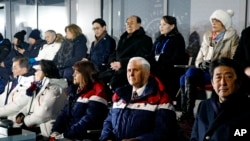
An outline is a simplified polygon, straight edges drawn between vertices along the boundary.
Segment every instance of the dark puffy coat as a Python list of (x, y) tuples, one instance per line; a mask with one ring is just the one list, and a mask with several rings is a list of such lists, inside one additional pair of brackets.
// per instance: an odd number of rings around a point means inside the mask
[(103, 141), (109, 140), (118, 141), (125, 139), (135, 138), (141, 141), (164, 141), (169, 140), (174, 141), (176, 140), (175, 136), (177, 133), (176, 129), (177, 125), (175, 112), (173, 111), (173, 107), (170, 100), (168, 96), (164, 91), (164, 86), (160, 82), (160, 81), (152, 77), (151, 76), (141, 96), (134, 100), (131, 100), (132, 90), (132, 86), (128, 85), (121, 88), (117, 89), (113, 97), (113, 107), (110, 111), (108, 116), (104, 122), (104, 126), (101, 135), (100, 140)]
[[(249, 141), (250, 139), (250, 111), (249, 109), (250, 105), (250, 99), (245, 96), (239, 94), (241, 93), (236, 93), (230, 97), (225, 103), (219, 104), (218, 96), (216, 95), (210, 99), (202, 102), (200, 104), (198, 111), (192, 131), (191, 137), (191, 141), (203, 141), (207, 140), (216, 141)], [(237, 133), (237, 128), (241, 134), (241, 129), (246, 129), (248, 133), (241, 136)]]
[(88, 55), (88, 59), (92, 61), (95, 65), (96, 64), (100, 72), (101, 71), (105, 71), (108, 66), (108, 59), (111, 54), (115, 51), (116, 44), (114, 39), (107, 34), (103, 37), (105, 38), (100, 39), (96, 45), (95, 46), (93, 41), (92, 43), (89, 56)]
[(55, 123), (52, 129), (52, 132), (56, 132), (63, 133), (65, 138), (72, 139), (76, 139), (81, 140), (87, 137), (87, 130), (96, 129), (100, 129), (102, 128), (102, 124), (104, 120), (107, 115), (107, 105), (106, 94), (105, 94), (103, 85), (101, 83), (95, 82), (91, 90), (83, 90), (80, 92), (75, 94), (73, 88), (73, 91), (69, 96), (67, 104), (65, 106), (57, 118)]
[(38, 40), (37, 39), (34, 45), (30, 45), (28, 49), (26, 50), (25, 51), (23, 55), (26, 57), (30, 58), (34, 58), (37, 57), (37, 56), (39, 52), (40, 48), (42, 48), (45, 43), (46, 45), (46, 41), (41, 39)]

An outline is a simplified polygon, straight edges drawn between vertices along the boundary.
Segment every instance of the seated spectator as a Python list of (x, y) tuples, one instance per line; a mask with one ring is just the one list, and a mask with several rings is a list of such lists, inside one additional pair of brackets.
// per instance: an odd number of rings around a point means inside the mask
[(215, 10), (210, 17), (211, 29), (204, 34), (202, 44), (198, 53), (195, 63), (195, 67), (190, 67), (186, 72), (180, 79), (182, 107), (183, 113), (180, 119), (182, 121), (186, 121), (191, 120), (190, 124), (194, 120), (193, 109), (195, 105), (195, 102), (198, 91), (197, 92), (197, 87), (204, 88), (206, 84), (210, 84), (210, 76), (208, 71), (208, 67), (211, 61), (224, 57), (230, 58), (232, 59), (234, 55), (236, 49), (238, 45), (239, 37), (236, 30), (232, 26), (232, 17), (234, 13), (231, 9), (226, 11), (222, 10)]
[(42, 60), (42, 59), (47, 60), (53, 60), (61, 45), (61, 43), (59, 43), (55, 42), (56, 38), (56, 32), (53, 30), (48, 30), (45, 32), (45, 36), (46, 44), (43, 45), (40, 49), (37, 57), (33, 58), (29, 58), (30, 63), (32, 64), (36, 64), (36, 62)]
[(116, 45), (115, 40), (109, 35), (108, 34), (106, 28), (106, 23), (103, 19), (97, 18), (99, 19), (96, 19), (92, 22), (93, 30), (95, 34), (95, 41), (93, 41), (91, 45), (90, 52), (89, 56), (87, 58), (83, 58), (83, 60), (88, 60), (92, 61), (95, 65), (97, 65), (99, 71), (105, 71), (108, 67), (108, 59), (111, 54), (115, 51)]
[(12, 116), (15, 120), (15, 115), (25, 106), (26, 106), (30, 98), (30, 97), (26, 95), (26, 90), (34, 80), (33, 70), (31, 69), (30, 68), (28, 59), (24, 57), (19, 56), (14, 58), (13, 59), (13, 66), (12, 64), (13, 77), (7, 84), (5, 88), (5, 90), (0, 96), (0, 117), (2, 118), (7, 117), (12, 120), (16, 121), (12, 119)]
[(89, 138), (88, 133), (87, 135), (87, 130), (96, 129), (102, 129), (102, 125), (104, 120), (107, 115), (107, 109), (108, 111), (107, 105), (106, 94), (102, 83), (96, 79), (97, 70), (92, 62), (88, 61), (80, 61), (75, 63), (74, 67), (73, 81), (74, 85), (71, 87), (71, 91), (69, 93), (69, 97), (67, 103), (61, 112), (58, 116), (54, 125), (53, 126), (52, 131), (51, 138), (58, 138), (63, 137), (70, 140), (80, 140)]
[(81, 59), (86, 57), (87, 52), (87, 48), (86, 44), (87, 40), (83, 33), (82, 34), (82, 30), (78, 25), (74, 24), (71, 24), (65, 27), (66, 36), (66, 39), (63, 41), (61, 46), (54, 59), (54, 61), (59, 69), (60, 73), (60, 74), (62, 77), (67, 79), (69, 83), (72, 83), (73, 79), (72, 77), (73, 71), (72, 66), (73, 66), (75, 62), (80, 61)]
[(108, 67), (111, 68), (101, 74), (100, 72), (100, 78), (110, 85), (111, 89), (114, 90), (119, 87), (123, 86), (126, 84), (128, 84), (126, 76), (126, 70), (127, 64), (130, 58), (138, 56), (144, 57), (148, 57), (152, 48), (152, 39), (148, 36), (147, 36), (145, 31), (143, 27), (141, 25), (141, 18), (137, 16), (133, 15), (127, 18), (126, 23), (126, 30), (121, 36), (118, 42), (117, 48), (116, 49), (114, 53), (110, 55), (108, 63)]
[(4, 58), (3, 67), (5, 67), (7, 69), (8, 73), (8, 75), (12, 75), (12, 59), (17, 56), (21, 56), (22, 54), (21, 55), (18, 51), (19, 48), (27, 50), (29, 46), (30, 45), (26, 42), (24, 40), (26, 33), (26, 32), (27, 31), (23, 30), (19, 32), (18, 32), (14, 35), (13, 42), (13, 47), (12, 47), (10, 52), (8, 56), (7, 56), (5, 60)]
[(29, 35), (29, 45), (28, 49), (22, 48), (17, 48), (17, 50), (21, 55), (22, 53), (25, 57), (29, 58), (33, 58), (37, 57), (38, 54), (41, 47), (45, 44), (46, 44), (46, 41), (41, 39), (41, 33), (38, 29), (34, 29), (34, 31), (33, 29)]
[[(221, 141), (250, 141), (250, 109), (249, 111), (250, 101), (248, 97), (247, 97), (245, 89), (241, 89), (250, 83), (244, 83), (247, 77), (244, 73), (243, 67), (241, 67), (232, 60), (228, 58), (222, 58), (218, 60), (215, 60), (211, 63), (210, 68), (211, 82), (213, 87), (216, 94), (211, 97), (210, 99), (202, 101), (199, 106), (192, 132), (190, 141), (202, 141), (206, 140)], [(246, 132), (243, 134), (242, 130), (243, 128)]]
[(35, 76), (35, 80), (26, 91), (26, 95), (32, 98), (29, 102), (20, 112), (17, 116), (15, 122), (18, 124), (22, 124), (23, 129), (33, 130), (35, 126), (40, 126), (41, 134), (46, 137), (50, 137), (51, 130), (57, 116), (60, 112), (66, 102), (66, 97), (67, 99), (66, 93), (67, 83), (65, 79), (60, 79), (59, 71), (53, 61), (45, 60), (41, 60), (39, 65), (34, 66), (36, 69)]
[(129, 60), (127, 68), (127, 78), (130, 84), (116, 89), (113, 98), (113, 106), (108, 116), (104, 122), (104, 126), (101, 134), (100, 141), (107, 141), (109, 140), (114, 141), (160, 141), (171, 139), (172, 140), (176, 140), (177, 130), (177, 124), (176, 115), (170, 100), (169, 97), (164, 90), (164, 86), (156, 77), (150, 76), (150, 65), (144, 58), (140, 57), (134, 57)]

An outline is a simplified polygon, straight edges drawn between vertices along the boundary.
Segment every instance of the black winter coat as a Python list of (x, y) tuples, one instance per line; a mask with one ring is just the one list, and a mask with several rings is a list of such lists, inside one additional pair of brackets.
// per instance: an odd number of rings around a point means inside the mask
[(113, 62), (114, 61), (119, 61), (121, 64), (122, 70), (126, 69), (128, 62), (130, 58), (138, 56), (146, 58), (148, 57), (152, 48), (152, 39), (148, 36), (145, 33), (144, 29), (141, 27), (139, 30), (135, 31), (132, 35), (128, 37), (128, 33), (126, 32), (123, 34), (121, 36), (119, 41), (115, 52), (111, 55), (109, 59), (109, 63)]

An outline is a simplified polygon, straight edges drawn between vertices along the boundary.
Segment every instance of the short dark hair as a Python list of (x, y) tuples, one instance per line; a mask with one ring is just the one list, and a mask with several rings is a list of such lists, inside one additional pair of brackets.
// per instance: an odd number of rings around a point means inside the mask
[(94, 82), (96, 81), (97, 77), (98, 70), (97, 69), (94, 63), (90, 61), (79, 61), (74, 64), (73, 69), (79, 71), (81, 74), (84, 80), (86, 88), (88, 89), (92, 87)]
[(92, 23), (92, 24), (97, 23), (101, 25), (101, 27), (106, 26), (106, 22), (102, 19), (100, 18), (95, 19)]
[(223, 58), (225, 57), (218, 59), (217, 59), (211, 62), (209, 71), (210, 73), (211, 79), (213, 78), (214, 74), (214, 72), (215, 68), (216, 68), (220, 66), (226, 66), (231, 68), (234, 69), (235, 72), (237, 76), (238, 81), (239, 80), (244, 80), (245, 76), (244, 69), (235, 61), (229, 58)]
[(27, 57), (21, 56), (15, 56), (12, 60), (12, 62), (19, 62), (19, 66), (22, 68), (26, 68), (28, 71), (30, 68), (29, 59)]
[(40, 63), (41, 69), (43, 73), (44, 73), (46, 77), (51, 78), (60, 78), (59, 70), (56, 66), (56, 65), (53, 61), (49, 60), (41, 60)]

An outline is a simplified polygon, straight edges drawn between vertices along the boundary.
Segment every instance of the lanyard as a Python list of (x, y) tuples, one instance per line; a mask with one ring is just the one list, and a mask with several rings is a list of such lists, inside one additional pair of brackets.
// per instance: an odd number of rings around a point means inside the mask
[[(164, 43), (162, 48), (160, 54), (164, 53), (164, 51), (166, 47), (166, 45), (169, 41), (169, 39), (167, 39)], [(158, 42), (156, 46), (155, 53), (155, 54), (159, 54), (157, 52), (160, 42)]]

